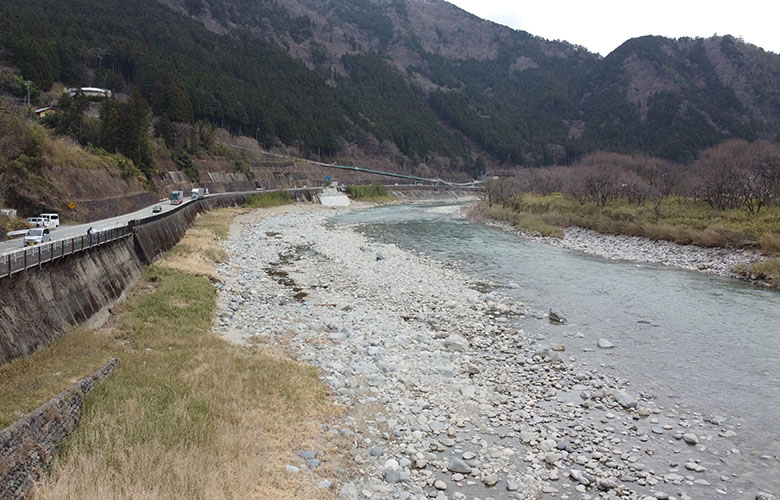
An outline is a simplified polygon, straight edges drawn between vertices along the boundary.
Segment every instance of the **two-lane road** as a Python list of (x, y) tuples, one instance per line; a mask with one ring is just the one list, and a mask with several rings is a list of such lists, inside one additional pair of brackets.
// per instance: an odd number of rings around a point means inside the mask
[[(83, 224), (73, 225), (63, 225), (57, 228), (51, 229), (51, 233), (52, 241), (62, 240), (78, 236), (86, 235), (89, 227), (93, 227), (93, 231), (99, 231), (107, 229), (126, 225), (131, 220), (138, 219), (155, 215), (152, 211), (153, 204), (134, 212), (110, 218)], [(15, 239), (10, 240), (0, 243), (0, 256), (23, 248), (23, 236)], [(156, 203), (155, 205), (160, 205), (162, 209), (162, 213), (169, 211), (177, 207), (177, 205), (173, 205), (167, 200)], [(185, 198), (183, 204), (193, 201), (189, 198)]]

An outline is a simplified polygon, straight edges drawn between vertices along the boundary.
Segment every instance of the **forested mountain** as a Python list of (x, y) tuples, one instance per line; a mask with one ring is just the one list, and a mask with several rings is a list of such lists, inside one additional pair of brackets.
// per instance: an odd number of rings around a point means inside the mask
[(137, 87), (155, 114), (179, 123), (203, 120), (259, 139), (268, 146), (278, 141), (296, 148), (303, 154), (333, 157), (349, 142), (372, 154), (392, 156), (397, 163), (437, 162), (461, 171), (479, 171), (477, 157), (504, 166), (568, 163), (591, 150), (641, 152), (679, 161), (691, 161), (699, 150), (731, 137), (780, 139), (780, 56), (729, 37), (672, 40), (656, 36), (629, 40), (604, 59), (567, 42), (549, 41), (477, 18), (440, 0), (45, 0), (5, 0), (0, 7), (0, 59), (45, 91), (57, 80), (69, 85), (97, 85), (128, 94)]

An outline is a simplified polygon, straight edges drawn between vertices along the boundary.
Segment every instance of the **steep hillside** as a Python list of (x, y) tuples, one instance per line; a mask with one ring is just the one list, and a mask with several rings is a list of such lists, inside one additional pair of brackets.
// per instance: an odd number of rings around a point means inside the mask
[[(427, 98), (429, 108), (443, 124), (463, 135), (476, 151), (486, 151), (496, 160), (510, 164), (537, 164), (568, 163), (586, 150), (601, 149), (648, 153), (679, 161), (691, 161), (701, 149), (731, 137), (777, 139), (780, 120), (780, 57), (730, 37), (674, 40), (651, 36), (628, 41), (605, 59), (565, 42), (549, 41), (479, 19), (442, 0), (343, 1), (291, 0), (250, 2), (245, 0), (168, 0), (170, 4), (224, 32), (242, 28), (283, 48), (341, 88), (358, 80), (349, 63), (356, 54), (378, 54), (374, 74), (381, 75), (380, 61), (395, 70), (408, 85)], [(385, 88), (372, 88), (377, 100), (389, 94)], [(395, 141), (405, 153), (414, 152), (396, 136)]]
[(681, 161), (693, 160), (698, 150), (728, 138), (780, 140), (780, 56), (740, 42), (731, 36), (707, 38), (671, 40), (660, 37), (645, 37), (627, 41), (590, 70), (583, 84), (580, 104), (586, 121), (585, 136), (590, 142), (623, 151), (650, 151), (666, 158)]
[[(15, 207), (21, 215), (31, 215), (48, 211), (58, 211), (66, 222), (92, 220), (134, 210), (154, 202), (158, 196), (146, 190), (141, 172), (126, 158), (100, 150), (84, 150), (67, 138), (56, 138), (41, 126), (11, 110), (0, 101), (0, 206)], [(0, 240), (4, 237), (5, 233), (0, 233)]]
[(654, 36), (630, 40), (605, 58), (563, 41), (550, 41), (477, 18), (442, 0), (83, 0), (77, 4), (62, 0), (6, 0), (0, 7), (0, 59), (21, 69), (22, 74), (45, 90), (58, 79), (68, 85), (98, 85), (125, 92), (138, 87), (156, 116), (166, 115), (174, 124), (206, 120), (233, 133), (255, 137), (266, 147), (285, 145), (301, 155), (345, 161), (345, 154), (358, 148), (362, 155), (384, 156), (401, 171), (425, 165), (474, 175), (487, 166), (568, 164), (587, 152), (601, 149), (651, 154), (678, 161), (691, 161), (699, 150), (731, 137), (777, 139), (780, 120), (780, 57), (730, 37), (672, 40)]

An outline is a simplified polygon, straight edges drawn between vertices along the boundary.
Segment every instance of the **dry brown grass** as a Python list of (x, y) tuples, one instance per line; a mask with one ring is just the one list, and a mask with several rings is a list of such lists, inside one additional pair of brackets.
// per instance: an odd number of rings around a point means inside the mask
[[(338, 483), (338, 475), (353, 465), (343, 437), (323, 430), (323, 423), (339, 418), (342, 410), (329, 402), (327, 388), (319, 381), (315, 368), (289, 360), (278, 347), (257, 345), (248, 347), (229, 344), (210, 331), (217, 293), (209, 280), (216, 260), (199, 254), (209, 251), (226, 234), (233, 215), (241, 211), (222, 210), (200, 217), (183, 242), (186, 248), (177, 250), (147, 270), (142, 281), (112, 319), (111, 326), (97, 333), (88, 331), (91, 341), (76, 343), (61, 356), (48, 356), (43, 359), (49, 371), (63, 371), (75, 351), (89, 352), (94, 342), (105, 354), (118, 356), (122, 361), (112, 376), (87, 396), (83, 422), (60, 453), (47, 480), (37, 485), (33, 499), (214, 499), (229, 498), (296, 499), (333, 499), (334, 492), (315, 488), (319, 477)], [(294, 452), (298, 449), (321, 451), (322, 466), (310, 472)], [(286, 463), (302, 467), (297, 475), (285, 471)], [(23, 368), (36, 372), (45, 368), (33, 363)], [(73, 334), (61, 339), (65, 346), (75, 341)], [(66, 378), (79, 378), (70, 373), (61, 374)]]
[(542, 195), (523, 193), (511, 200), (511, 207), (496, 206), (483, 208), (484, 214), (542, 234), (555, 235), (554, 229), (575, 226), (587, 228), (606, 234), (621, 234), (647, 237), (652, 239), (672, 241), (681, 244), (692, 244), (707, 247), (753, 248), (760, 247), (767, 254), (780, 252), (780, 206), (765, 207), (760, 214), (749, 214), (745, 209), (715, 210), (703, 202), (681, 198), (666, 198), (656, 211), (649, 202), (641, 206), (630, 205), (624, 200), (615, 200), (603, 207), (591, 202), (582, 205), (560, 194)]
[(776, 288), (780, 288), (780, 258), (771, 258), (760, 262), (752, 264), (747, 272), (742, 273), (754, 279), (759, 279), (765, 281)]
[(760, 240), (760, 244), (763, 251), (768, 254), (780, 254), (780, 232), (774, 232), (772, 233), (767, 233), (762, 236)]
[(83, 328), (74, 328), (64, 337), (57, 340), (49, 347), (31, 355), (16, 359), (0, 367), (0, 429), (4, 428), (47, 401), (53, 396), (106, 363), (114, 354), (115, 345), (113, 339)]
[(47, 140), (47, 153), (52, 165), (63, 165), (89, 169), (106, 168), (106, 162), (98, 156), (90, 153), (69, 137), (57, 137), (59, 138)]
[(237, 208), (228, 208), (205, 213), (200, 215), (196, 224), (189, 229), (178, 245), (165, 254), (158, 265), (206, 277), (213, 281), (217, 281), (220, 279), (216, 271), (216, 265), (227, 260), (227, 254), (219, 242), (227, 238), (230, 223), (235, 216), (247, 213), (247, 209)]

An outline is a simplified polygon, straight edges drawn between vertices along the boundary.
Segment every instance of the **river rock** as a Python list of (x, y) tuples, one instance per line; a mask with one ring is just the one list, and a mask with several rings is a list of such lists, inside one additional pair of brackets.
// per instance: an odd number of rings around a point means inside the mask
[(357, 488), (353, 482), (349, 482), (342, 485), (338, 495), (338, 500), (359, 500), (359, 493)]
[[(370, 241), (354, 229), (326, 223), (328, 216), (307, 208), (288, 207), (275, 214), (240, 216), (249, 221), (234, 224), (225, 246), (230, 258), (219, 266), (218, 321), (230, 317), (230, 330), (215, 324), (215, 331), (259, 338), (316, 367), (333, 400), (351, 410), (329, 432), (352, 443), (356, 468), (339, 492), (340, 500), (363, 498), (423, 499), (436, 489), (440, 498), (448, 498), (446, 482), (457, 481), (449, 498), (516, 498), (510, 492), (521, 491), (524, 498), (538, 498), (541, 492), (559, 493), (550, 483), (566, 470), (572, 482), (562, 481), (560, 497), (638, 500), (662, 485), (674, 489), (677, 500), (701, 496), (704, 483), (694, 481), (725, 476), (723, 499), (749, 488), (729, 467), (743, 456), (730, 451), (723, 419), (705, 418), (681, 404), (659, 409), (660, 396), (628, 394), (629, 381), (616, 378), (609, 362), (574, 359), (555, 352), (563, 338), (599, 338), (591, 332), (574, 334), (528, 320), (514, 325), (518, 305), (499, 288), (478, 284), (455, 268), (391, 245)], [(695, 430), (720, 463), (712, 459), (712, 477), (701, 471), (693, 450), (681, 451), (673, 439)], [(282, 270), (296, 287), (309, 293), (306, 301), (295, 300), (293, 286), (277, 281), (266, 269)], [(507, 477), (507, 490), (485, 492), (480, 488), (494, 486)], [(615, 348), (607, 339), (598, 339), (600, 349)], [(543, 318), (545, 313), (528, 309), (527, 316)], [(318, 452), (305, 452), (304, 459), (318, 459)], [(378, 457), (396, 457), (382, 466)], [(338, 475), (339, 459), (334, 455), (333, 468)]]
[(498, 475), (496, 473), (492, 473), (482, 478), (482, 482), (487, 486), (490, 487), (494, 486), (498, 483), (499, 479)]
[(459, 458), (453, 458), (448, 466), (448, 469), (453, 472), (456, 472), (464, 474), (468, 474), (471, 472), (471, 468), (466, 462)]
[(624, 391), (617, 391), (614, 395), (618, 403), (625, 408), (635, 408), (637, 405), (637, 401), (630, 395)]
[(564, 314), (560, 310), (551, 308), (548, 315), (550, 323), (559, 324), (566, 324), (567, 320)]
[(615, 344), (604, 338), (599, 338), (597, 344), (598, 347), (604, 349), (611, 349), (615, 347)]

